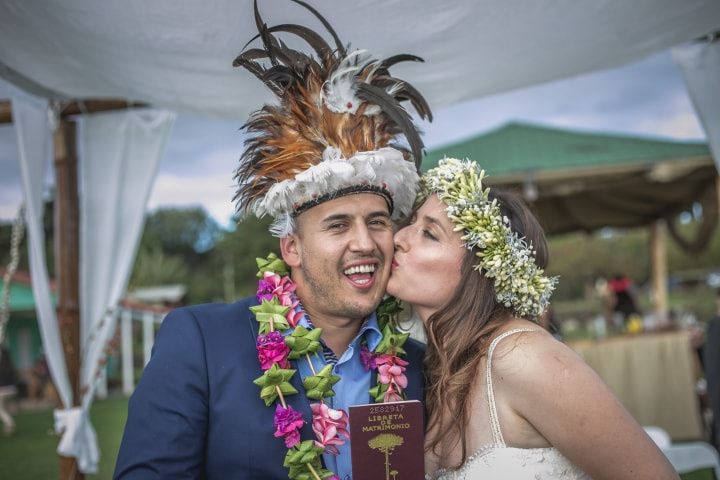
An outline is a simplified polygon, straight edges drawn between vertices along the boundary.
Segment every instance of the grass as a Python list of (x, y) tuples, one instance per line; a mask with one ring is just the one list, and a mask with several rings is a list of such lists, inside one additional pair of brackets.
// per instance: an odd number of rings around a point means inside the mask
[[(22, 479), (53, 480), (58, 479), (58, 458), (55, 452), (58, 442), (58, 437), (51, 433), (53, 418), (52, 409), (37, 411), (27, 411), (16, 414), (17, 432), (11, 437), (0, 437), (0, 477), (4, 480), (18, 480)], [(98, 474), (85, 476), (90, 480), (111, 480), (117, 452), (119, 448), (126, 418), (127, 406), (127, 398), (115, 398), (95, 402), (91, 410), (91, 417), (98, 436), (101, 456)], [(714, 480), (712, 470), (702, 469), (681, 475), (682, 480)]]
[[(59, 438), (51, 432), (53, 425), (53, 413), (51, 409), (36, 411), (23, 411), (14, 416), (17, 426), (16, 433), (10, 437), (0, 437), (0, 477), (8, 480), (23, 479), (54, 480), (58, 478), (58, 457), (56, 453)], [(127, 398), (114, 398), (95, 402), (91, 409), (91, 418), (98, 437), (101, 456), (98, 474), (85, 476), (89, 479), (98, 480), (111, 480), (117, 452), (119, 448), (126, 419), (127, 405)]]

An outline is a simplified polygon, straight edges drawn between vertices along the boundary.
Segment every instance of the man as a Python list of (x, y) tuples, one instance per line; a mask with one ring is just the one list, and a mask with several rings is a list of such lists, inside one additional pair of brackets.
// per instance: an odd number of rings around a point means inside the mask
[[(392, 220), (410, 212), (416, 191), (418, 178), (416, 168), (405, 156), (420, 158), (422, 142), (398, 100), (410, 100), (423, 116), (430, 114), (424, 101), (410, 86), (391, 77), (388, 70), (395, 62), (418, 57), (402, 56), (379, 62), (361, 58), (356, 51), (348, 54), (338, 40), (333, 50), (317, 34), (297, 25), (268, 28), (261, 20), (256, 4), (255, 13), (264, 49), (248, 49), (234, 61), (259, 77), (280, 98), (280, 105), (266, 105), (252, 116), (246, 128), (251, 134), (237, 174), (240, 184), (237, 196), (240, 211), (275, 217), (271, 231), (280, 238), (280, 249), (294, 286), (283, 293), (284, 309), (279, 322), (260, 323), (257, 298), (248, 298), (231, 305), (214, 304), (178, 309), (166, 317), (156, 341), (153, 355), (132, 398), (125, 433), (117, 461), (115, 478), (140, 478), (281, 479), (300, 472), (310, 478), (328, 477), (327, 470), (344, 480), (352, 478), (349, 441), (343, 434), (348, 406), (374, 402), (369, 392), (378, 380), (367, 354), (387, 343), (387, 329), (381, 328), (374, 311), (383, 297), (393, 253)], [(419, 343), (407, 339), (402, 360), (398, 348), (389, 356), (401, 373), (376, 388), (373, 397), (387, 400), (423, 398), (422, 349)], [(282, 340), (270, 359), (258, 350), (287, 321), (289, 327), (281, 333), (287, 338), (300, 329), (322, 328), (319, 352), (287, 363)], [(328, 365), (339, 380), (332, 387), (334, 394), (309, 401), (303, 382)], [(322, 463), (305, 462), (289, 470), (283, 465), (287, 454), (307, 444), (307, 439), (322, 447)], [(272, 34), (284, 30), (305, 39), (314, 49), (318, 59), (283, 46)], [(258, 387), (274, 369), (296, 372), (285, 385), (267, 389)], [(412, 154), (388, 146), (401, 131), (411, 146)], [(272, 66), (267, 69), (256, 60), (268, 58)], [(259, 290), (263, 309), (269, 305)], [(268, 272), (267, 282), (279, 278)], [(323, 431), (324, 421), (332, 427)]]
[(707, 325), (706, 340), (703, 349), (703, 355), (705, 374), (707, 381), (707, 393), (710, 406), (713, 413), (713, 420), (711, 426), (711, 441), (716, 449), (720, 449), (720, 289), (717, 289), (715, 299), (716, 309), (714, 317), (709, 320)]

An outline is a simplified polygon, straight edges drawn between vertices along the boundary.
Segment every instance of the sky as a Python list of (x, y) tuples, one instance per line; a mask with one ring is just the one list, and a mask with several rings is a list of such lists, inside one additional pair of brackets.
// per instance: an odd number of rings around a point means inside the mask
[[(435, 110), (433, 123), (420, 123), (427, 149), (435, 149), (495, 129), (511, 121), (528, 122), (584, 131), (632, 134), (681, 140), (696, 140), (706, 138), (685, 88), (681, 73), (667, 51), (633, 64), (479, 99)], [(180, 115), (177, 119), (164, 154), (148, 205), (149, 209), (167, 206), (203, 206), (223, 227), (230, 224), (232, 215), (233, 173), (242, 150), (243, 136), (239, 129), (241, 122), (234, 123)], [(0, 127), (0, 221), (8, 221), (13, 218), (22, 200), (13, 127)]]

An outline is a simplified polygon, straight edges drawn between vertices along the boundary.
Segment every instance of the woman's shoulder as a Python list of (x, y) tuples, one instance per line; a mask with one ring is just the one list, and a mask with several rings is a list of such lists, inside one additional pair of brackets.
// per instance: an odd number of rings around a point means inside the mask
[(586, 367), (581, 358), (571, 349), (538, 325), (523, 319), (512, 319), (501, 326), (493, 335), (492, 339), (497, 341), (492, 356), (492, 368), (494, 377), (500, 377), (502, 381), (511, 385), (515, 383), (522, 386), (527, 386), (529, 381), (544, 383), (543, 380), (552, 381), (557, 381), (558, 377), (566, 376), (574, 370)]

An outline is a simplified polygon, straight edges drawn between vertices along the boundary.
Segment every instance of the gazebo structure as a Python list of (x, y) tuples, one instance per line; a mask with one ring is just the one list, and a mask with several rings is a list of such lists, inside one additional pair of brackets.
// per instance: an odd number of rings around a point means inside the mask
[[(42, 216), (39, 191), (43, 179), (41, 139), (54, 138), (57, 222), (58, 312), (47, 306), (38, 313), (44, 329), (52, 332), (54, 356), (50, 370), (63, 398), (63, 408), (55, 412), (69, 424), (78, 425), (79, 433), (66, 428), (58, 450), (62, 457), (60, 478), (78, 478), (96, 468), (97, 450), (88, 418), (96, 362), (110, 323), (109, 314), (124, 288), (124, 274), (89, 279), (87, 259), (104, 259), (122, 235), (125, 248), (111, 252), (116, 258), (132, 259), (142, 218), (142, 209), (155, 173), (162, 142), (153, 145), (149, 133), (167, 137), (171, 120), (159, 114), (151, 119), (118, 113), (113, 119), (91, 115), (94, 98), (119, 109), (138, 102), (171, 111), (242, 121), (269, 96), (259, 82), (232, 69), (231, 62), (254, 29), (251, 0), (177, 1), (170, 0), (93, 2), (89, 0), (41, 1), (8, 0), (0, 3), (0, 78), (13, 86), (5, 97), (0, 81), (0, 101), (10, 99), (12, 107), (0, 102), (0, 122), (12, 120), (20, 138), (30, 244), (42, 243), (33, 232)], [(311, 4), (323, 13), (344, 39), (381, 57), (404, 52), (417, 53), (425, 58), (424, 70), (405, 65), (398, 71), (422, 92), (434, 108), (469, 99), (627, 63), (708, 35), (720, 28), (720, 5), (714, 0), (697, 0), (690, 5), (674, 0), (600, 0), (580, 7), (572, 0), (535, 1), (533, 7), (494, 0), (447, 2), (420, 0), (410, 3), (373, 0), (338, 2), (312, 0)], [(91, 142), (83, 143), (85, 153), (96, 153), (95, 160), (77, 159), (73, 124), (68, 117), (73, 109), (85, 125), (105, 132), (104, 147), (87, 152)], [(307, 22), (308, 14), (292, 2), (259, 2), (263, 17), (274, 24)], [(150, 155), (129, 154), (110, 170), (110, 157), (130, 150), (106, 133), (136, 126), (143, 119), (144, 130), (138, 133)], [(37, 247), (33, 270), (33, 290), (42, 294), (44, 259)], [(89, 200), (87, 187), (105, 174), (103, 192)], [(126, 195), (99, 210), (98, 203), (106, 193)], [(692, 60), (717, 46), (707, 42), (687, 56)], [(715, 108), (702, 121), (715, 138)], [(693, 86), (703, 106), (711, 95), (699, 86)], [(146, 192), (132, 195), (122, 189), (135, 182)], [(99, 242), (80, 241), (83, 232), (97, 235)], [(715, 82), (716, 75), (699, 68), (701, 78)], [(136, 202), (134, 213), (118, 211), (131, 201)], [(82, 299), (98, 299), (87, 314)], [(91, 346), (93, 361), (78, 357)], [(108, 264), (102, 273), (126, 269)], [(80, 248), (92, 244), (99, 247), (82, 253)], [(132, 221), (119, 221), (121, 214), (133, 216)], [(103, 299), (92, 289), (103, 287)], [(65, 120), (48, 123), (48, 116)], [(117, 229), (120, 222), (134, 227)]]
[[(649, 227), (651, 231), (652, 275), (656, 314), (663, 320), (667, 314), (667, 271), (664, 246), (666, 225), (684, 249), (701, 250), (718, 222), (718, 173), (708, 146), (701, 142), (682, 142), (651, 138), (582, 132), (522, 123), (511, 123), (496, 130), (429, 152), (423, 164), (424, 169), (433, 168), (442, 157), (470, 158), (479, 162), (487, 172), (489, 185), (519, 190), (531, 205), (549, 235), (577, 231), (591, 232), (604, 227)], [(689, 242), (679, 237), (674, 228), (674, 218), (681, 212), (689, 209), (696, 202), (702, 202), (704, 224), (696, 241)]]

